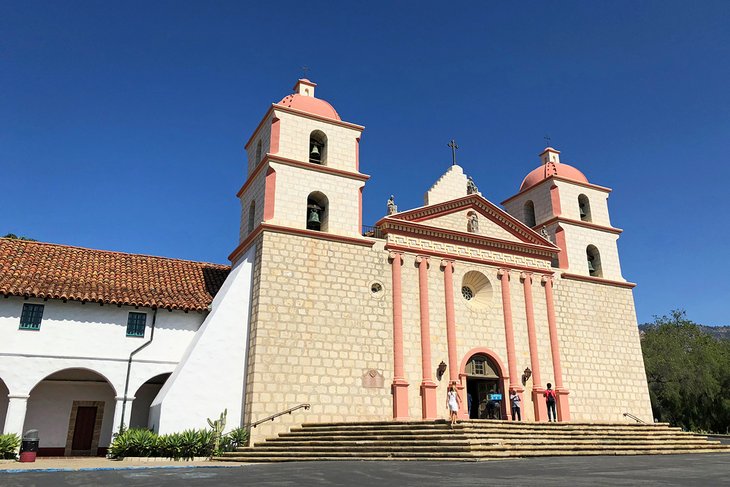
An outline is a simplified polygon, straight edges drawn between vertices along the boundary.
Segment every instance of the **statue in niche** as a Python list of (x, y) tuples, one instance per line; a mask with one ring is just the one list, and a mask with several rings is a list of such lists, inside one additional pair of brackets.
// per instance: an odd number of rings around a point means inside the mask
[(398, 212), (397, 206), (394, 201), (394, 197), (395, 196), (391, 195), (387, 202), (387, 214), (390, 215), (394, 214)]
[(479, 226), (478, 217), (476, 213), (470, 213), (468, 216), (467, 231), (471, 233), (478, 233), (479, 229)]
[(467, 194), (478, 194), (478, 189), (471, 176), (469, 176), (467, 182)]

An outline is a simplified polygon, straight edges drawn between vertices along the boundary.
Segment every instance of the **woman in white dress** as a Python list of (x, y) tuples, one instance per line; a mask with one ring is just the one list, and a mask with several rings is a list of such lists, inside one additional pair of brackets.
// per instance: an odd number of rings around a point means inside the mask
[(461, 400), (455, 388), (454, 384), (451, 384), (447, 391), (447, 397), (446, 404), (450, 414), (451, 427), (453, 427), (456, 423), (458, 412), (461, 404)]

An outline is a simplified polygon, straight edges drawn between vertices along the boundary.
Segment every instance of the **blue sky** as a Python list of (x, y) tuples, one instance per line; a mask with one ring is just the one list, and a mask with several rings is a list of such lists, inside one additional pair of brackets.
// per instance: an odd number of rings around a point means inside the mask
[(237, 242), (240, 205), (234, 196), (246, 177), (243, 146), (270, 103), (287, 96), (305, 64), (318, 87), (317, 95), (333, 103), (343, 119), (367, 126), (361, 143), (361, 170), (372, 176), (364, 191), (364, 224), (371, 224), (384, 214), (387, 196), (393, 193), (401, 210), (421, 205), (423, 192), (450, 166), (449, 138), (457, 138), (459, 164), (474, 178), (484, 196), (496, 204), (517, 192), (523, 177), (538, 164), (547, 133), (564, 161), (581, 169), (593, 183), (613, 188), (609, 203), (613, 225), (625, 229), (619, 241), (624, 277), (634, 282), (639, 322), (684, 307), (691, 319), (704, 324), (729, 324), (728, 199), (730, 132), (730, 2), (627, 1), (535, 2), (267, 2), (264, 8), (248, 2), (76, 2), (0, 1), (0, 233), (14, 232), (49, 242), (224, 263)]

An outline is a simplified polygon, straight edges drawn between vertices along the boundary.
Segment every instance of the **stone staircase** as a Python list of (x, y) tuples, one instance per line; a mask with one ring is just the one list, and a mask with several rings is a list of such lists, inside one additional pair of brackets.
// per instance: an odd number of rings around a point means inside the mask
[(585, 423), (526, 423), (486, 420), (473, 420), (461, 421), (452, 429), (446, 421), (328, 423), (304, 424), (278, 436), (215, 458), (220, 461), (263, 462), (343, 460), (419, 460), (472, 461), (521, 457), (579, 455), (624, 455), (702, 453), (730, 453), (730, 446), (663, 424)]

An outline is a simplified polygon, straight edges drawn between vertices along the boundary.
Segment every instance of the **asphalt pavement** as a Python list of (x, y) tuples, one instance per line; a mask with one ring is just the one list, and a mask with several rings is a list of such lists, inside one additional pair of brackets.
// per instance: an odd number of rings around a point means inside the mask
[(443, 487), (500, 485), (519, 486), (671, 486), (730, 486), (730, 454), (699, 454), (694, 455), (571, 457), (559, 457), (473, 462), (408, 462), (396, 461), (362, 462), (351, 461), (254, 464), (225, 468), (210, 467), (184, 468), (143, 468), (66, 472), (46, 472), (0, 473), (0, 487), (22, 486), (27, 487), (98, 486), (123, 487), (149, 486), (159, 487), (241, 485), (252, 486), (310, 486)]

